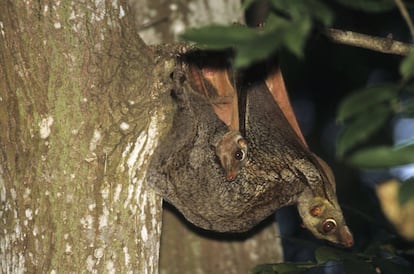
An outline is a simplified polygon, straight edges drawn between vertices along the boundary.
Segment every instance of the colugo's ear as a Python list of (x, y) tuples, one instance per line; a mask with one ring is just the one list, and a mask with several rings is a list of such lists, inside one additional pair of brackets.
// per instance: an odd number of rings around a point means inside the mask
[(237, 141), (240, 146), (240, 147), (245, 148), (247, 147), (247, 143), (246, 139), (242, 138), (241, 138)]
[(280, 66), (274, 62), (270, 62), (268, 66), (268, 73), (267, 77), (265, 81), (267, 86), (276, 102), (278, 104), (289, 123), (301, 141), (302, 144), (307, 148), (308, 146), (304, 137), (301, 131), (295, 115), (293, 109), (291, 105), (287, 91)]
[(336, 184), (334, 175), (332, 170), (326, 162), (318, 156), (316, 154), (312, 153), (315, 158), (319, 164), (326, 176), (328, 181), (331, 185), (334, 191), (335, 193), (336, 191)]
[(310, 209), (310, 214), (315, 217), (320, 215), (321, 213), (322, 215), (323, 210), (321, 206), (314, 206), (314, 207)]

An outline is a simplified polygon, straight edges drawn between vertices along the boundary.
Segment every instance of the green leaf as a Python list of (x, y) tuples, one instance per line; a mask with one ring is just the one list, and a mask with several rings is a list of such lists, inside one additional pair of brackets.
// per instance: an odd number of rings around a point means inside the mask
[(322, 1), (316, 0), (309, 0), (305, 1), (301, 0), (288, 0), (290, 1), (282, 0), (272, 0), (271, 3), (273, 7), (277, 10), (282, 11), (287, 14), (294, 20), (300, 19), (304, 17), (312, 18), (317, 20), (321, 22), (326, 26), (328, 26), (332, 23), (333, 19), (333, 15), (331, 11)]
[(335, 0), (339, 3), (347, 7), (368, 12), (383, 12), (388, 11), (396, 7), (393, 0)]
[(256, 31), (253, 29), (238, 25), (225, 26), (217, 25), (208, 26), (196, 29), (191, 29), (185, 32), (181, 37), (186, 40), (195, 42), (200, 45), (208, 48), (215, 49), (223, 49), (231, 47), (234, 47), (240, 43), (251, 41), (255, 39), (257, 35)]
[(251, 272), (254, 274), (299, 274), (303, 272), (308, 269), (319, 266), (319, 265), (316, 264), (312, 262), (284, 262), (286, 263), (269, 264), (259, 265), (253, 268)]
[(363, 112), (356, 116), (354, 120), (350, 122), (347, 126), (345, 126), (338, 140), (337, 145), (337, 154), (341, 159), (345, 153), (356, 145), (361, 143), (366, 140), (374, 133), (386, 122), (389, 117), (391, 113), (391, 109), (381, 105), (377, 105), (367, 109)]
[(276, 274), (278, 273), (274, 271), (272, 267), (274, 265), (272, 264), (261, 264), (263, 265), (258, 265), (253, 268), (250, 272), (250, 273), (255, 274)]
[(414, 177), (403, 182), (399, 189), (399, 194), (398, 196), (400, 204), (403, 205), (409, 201), (410, 200), (414, 199)]
[[(319, 0), (310, 0), (306, 1), (298, 0), (285, 1), (277, 0), (271, 0), (274, 7), (288, 15), (289, 19), (278, 15), (272, 12), (268, 17), (263, 28), (258, 29), (254, 29), (239, 25), (224, 26), (214, 25), (196, 29), (190, 29), (180, 37), (186, 40), (195, 42), (200, 47), (212, 49), (223, 49), (232, 48), (235, 52), (235, 58), (234, 63), (237, 68), (245, 67), (257, 61), (263, 60), (274, 53), (279, 49), (283, 47), (298, 57), (302, 57), (307, 38), (312, 28), (312, 18), (322, 22), (326, 25), (331, 23), (333, 19), (330, 9)], [(252, 4), (255, 1), (247, 1), (246, 7)]]
[(410, 53), (404, 59), (401, 63), (400, 68), (400, 72), (404, 79), (407, 79), (414, 76), (414, 49), (410, 51)]
[(348, 162), (356, 166), (363, 168), (386, 168), (394, 166), (402, 165), (414, 162), (414, 145), (410, 145), (398, 148), (382, 146), (360, 150), (354, 153), (348, 157)]
[(319, 1), (302, 1), (306, 3), (307, 3), (307, 8), (316, 19), (322, 22), (325, 26), (329, 26), (332, 24), (334, 17), (332, 12), (323, 2)]
[(257, 36), (254, 40), (245, 42), (246, 43), (241, 43), (235, 47), (236, 52), (235, 61), (235, 66), (238, 68), (246, 66), (256, 61), (262, 60), (269, 56), (273, 52), (279, 47), (280, 47), (281, 43), (280, 38), (276, 35), (271, 34), (273, 33), (262, 33)]
[[(210, 26), (197, 29), (191, 29), (181, 36), (187, 40), (196, 42), (200, 46), (212, 49), (223, 49), (232, 48), (236, 51), (235, 62), (235, 66), (240, 68), (241, 67), (246, 66), (256, 61), (264, 59), (268, 56), (281, 45), (281, 40), (278, 35), (267, 33), (257, 29), (253, 29), (238, 25), (228, 26)], [(278, 28), (284, 28), (283, 24)]]
[(285, 35), (284, 44), (286, 48), (298, 57), (303, 57), (303, 51), (306, 41), (308, 35), (312, 25), (311, 21), (308, 17), (304, 16), (304, 17), (296, 21), (291, 24), (290, 29)]
[(328, 261), (340, 261), (342, 253), (335, 249), (329, 247), (324, 246), (317, 248), (315, 251), (315, 256), (316, 260), (319, 264), (323, 264), (327, 262)]
[[(303, 50), (306, 40), (311, 28), (312, 23), (308, 16), (304, 16), (298, 19), (291, 20), (287, 20), (281, 17), (274, 15), (269, 15), (264, 28), (265, 36), (271, 36), (273, 40), (276, 40), (277, 42), (272, 49), (274, 51), (282, 46), (286, 48), (295, 55), (299, 57), (303, 55)], [(256, 46), (260, 46), (264, 44), (256, 42)]]
[(366, 111), (369, 107), (388, 101), (396, 99), (398, 94), (398, 89), (396, 85), (390, 84), (385, 84), (383, 85), (373, 86), (356, 91), (341, 102), (340, 106), (338, 107), (337, 122), (343, 122), (347, 119)]
[(246, 66), (256, 61), (265, 59), (281, 47), (285, 47), (297, 56), (302, 56), (303, 49), (306, 41), (307, 36), (310, 30), (310, 21), (303, 17), (301, 20), (291, 21), (285, 19), (274, 15), (270, 15), (267, 20), (263, 31), (259, 31), (253, 39), (239, 42), (234, 47), (236, 51), (235, 66), (239, 68)]

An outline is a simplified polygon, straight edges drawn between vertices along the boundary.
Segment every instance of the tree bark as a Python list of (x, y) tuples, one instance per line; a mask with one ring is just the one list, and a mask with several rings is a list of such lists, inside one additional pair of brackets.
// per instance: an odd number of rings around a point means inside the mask
[[(171, 84), (169, 76), (174, 66), (173, 56), (165, 56), (161, 47), (148, 48), (136, 33), (136, 23), (126, 1), (6, 1), (0, 1), (0, 223), (0, 273), (68, 273), (72, 272), (113, 273), (158, 273), (158, 257), (160, 245), (162, 201), (145, 183), (146, 170), (150, 156), (171, 124), (173, 106), (170, 96)], [(167, 225), (163, 227), (164, 238), (163, 273), (192, 273), (196, 268), (203, 273), (217, 272), (242, 273), (258, 262), (281, 260), (281, 252), (274, 226), (270, 226), (256, 236), (233, 242), (228, 242), (201, 236), (166, 214)], [(178, 253), (194, 259), (171, 264), (177, 254), (171, 251), (178, 244), (188, 247), (189, 253)], [(200, 11), (192, 16), (205, 12), (201, 1), (188, 8), (189, 12)], [(217, 7), (206, 9), (217, 14)], [(220, 254), (223, 249), (226, 254), (225, 261)], [(211, 13), (204, 18), (215, 18)]]
[(168, 125), (169, 87), (162, 79), (168, 79), (168, 68), (173, 66), (168, 60), (155, 56), (136, 34), (126, 1), (82, 1), (0, 1), (0, 214), (1, 218), (0, 245), (0, 273), (68, 273), (72, 272), (113, 273), (158, 273), (159, 238), (161, 231), (161, 199), (143, 183), (148, 160), (160, 136), (167, 130), (161, 125)]
[(165, 274), (200, 273), (217, 273), (236, 274), (247, 273), (257, 264), (282, 262), (283, 258), (280, 238), (278, 238), (279, 232), (277, 225), (274, 221), (268, 220), (250, 232), (242, 234), (226, 234), (214, 233), (198, 229), (183, 219), (174, 209), (164, 207), (160, 257), (160, 273)]

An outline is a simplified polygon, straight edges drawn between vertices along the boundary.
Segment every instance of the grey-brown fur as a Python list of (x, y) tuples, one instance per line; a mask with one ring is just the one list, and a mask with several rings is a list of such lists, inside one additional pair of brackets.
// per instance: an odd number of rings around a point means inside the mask
[[(188, 86), (175, 94), (178, 106), (171, 131), (156, 151), (151, 160), (151, 166), (147, 175), (147, 180), (166, 200), (172, 204), (191, 222), (201, 228), (223, 232), (240, 232), (249, 230), (281, 207), (292, 204), (297, 204), (305, 225), (315, 234), (314, 227), (318, 226), (317, 222), (306, 214), (309, 205), (308, 201), (318, 200), (327, 203), (342, 227), (346, 226), (336, 199), (334, 182), (328, 182), (330, 178), (316, 157), (304, 147), (287, 121), (263, 82), (258, 82), (247, 88), (245, 138), (248, 142), (249, 150), (244, 166), (233, 181), (226, 180), (220, 163), (216, 155), (214, 146), (228, 131), (227, 126), (216, 117), (208, 101), (192, 91)], [(347, 245), (340, 236), (326, 236), (325, 239)], [(349, 232), (346, 237), (349, 244), (351, 236)], [(321, 238), (320, 234), (314, 236)]]

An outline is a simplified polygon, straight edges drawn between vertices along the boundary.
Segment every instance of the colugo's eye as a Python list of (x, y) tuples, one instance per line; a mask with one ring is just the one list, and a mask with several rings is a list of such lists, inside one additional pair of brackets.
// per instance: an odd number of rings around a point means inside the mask
[(242, 150), (237, 150), (234, 155), (234, 158), (239, 161), (243, 160), (244, 156), (244, 154)]
[(335, 226), (337, 225), (335, 220), (330, 218), (328, 219), (326, 219), (323, 224), (323, 231), (326, 233), (328, 233), (337, 227)]

